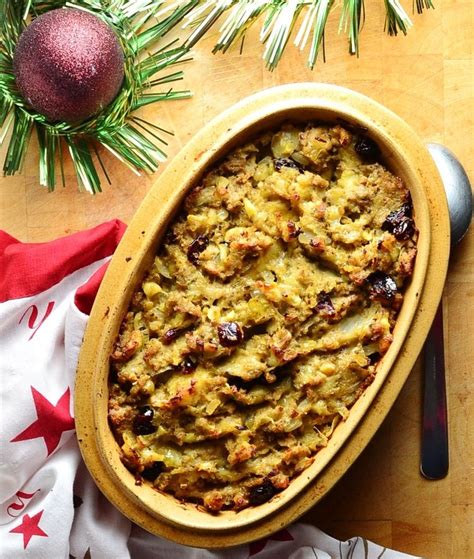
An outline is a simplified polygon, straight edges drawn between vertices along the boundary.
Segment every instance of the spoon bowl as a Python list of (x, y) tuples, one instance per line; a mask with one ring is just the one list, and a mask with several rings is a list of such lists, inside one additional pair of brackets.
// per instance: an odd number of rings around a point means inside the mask
[(429, 143), (427, 147), (439, 171), (446, 193), (448, 205), (450, 221), (451, 239), (451, 245), (454, 246), (463, 238), (469, 227), (472, 219), (473, 205), (473, 197), (472, 190), (469, 179), (466, 172), (457, 158), (449, 149), (440, 144), (434, 143)]

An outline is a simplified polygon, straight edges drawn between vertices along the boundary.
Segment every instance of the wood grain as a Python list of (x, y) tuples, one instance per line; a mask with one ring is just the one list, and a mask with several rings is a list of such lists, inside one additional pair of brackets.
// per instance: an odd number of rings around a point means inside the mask
[[(209, 53), (216, 35), (210, 34), (196, 49), (195, 60), (186, 66), (186, 85), (194, 91), (193, 99), (146, 109), (144, 113), (165, 127), (175, 130), (176, 136), (170, 139), (168, 153), (172, 157), (186, 141), (211, 118), (246, 95), (276, 84), (303, 81), (319, 81), (344, 85), (371, 96), (402, 116), (418, 133), (423, 140), (443, 142), (458, 155), (473, 181), (474, 83), (473, 53), (474, 3), (470, 0), (434, 0), (436, 8), (421, 16), (414, 15), (415, 25), (407, 37), (388, 38), (383, 33), (383, 6), (378, 0), (366, 0), (367, 21), (363, 32), (360, 58), (349, 57), (344, 38), (336, 36), (337, 20), (333, 16), (327, 36), (327, 64), (319, 63), (314, 73), (307, 70), (303, 57), (291, 46), (278, 70), (270, 74), (260, 61), (261, 47), (249, 49), (256, 44), (257, 31), (250, 32), (242, 57), (236, 49), (223, 56)], [(472, 481), (474, 462), (474, 433), (472, 364), (474, 360), (473, 320), (474, 300), (474, 228), (453, 253), (444, 297), (446, 328), (451, 464), (449, 477), (439, 482), (428, 482), (419, 475), (420, 432), (422, 379), (420, 365), (416, 366), (389, 416), (362, 456), (329, 495), (304, 518), (313, 523), (339, 538), (360, 535), (406, 552), (436, 559), (471, 559), (474, 555), (474, 485)], [(137, 177), (104, 153), (113, 184), (93, 199), (89, 195), (77, 192), (70, 166), (65, 170), (71, 178), (67, 186), (50, 194), (38, 185), (37, 152), (33, 140), (22, 175), (0, 179), (0, 227), (22, 240), (32, 242), (45, 241), (89, 227), (115, 217), (129, 221), (152, 183), (148, 177)]]

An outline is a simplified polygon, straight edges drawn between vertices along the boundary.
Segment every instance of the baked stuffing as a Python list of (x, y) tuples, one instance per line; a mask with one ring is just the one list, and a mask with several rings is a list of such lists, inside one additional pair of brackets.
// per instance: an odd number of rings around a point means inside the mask
[(189, 193), (179, 215), (168, 229), (153, 264), (133, 296), (111, 356), (109, 421), (121, 449), (123, 463), (135, 474), (138, 483), (148, 480), (156, 489), (204, 506), (208, 511), (237, 510), (268, 501), (311, 464), (318, 450), (325, 446), (339, 421), (346, 419), (353, 404), (373, 380), (378, 363), (391, 344), (394, 325), (416, 257), (416, 232), (408, 188), (381, 164), (378, 147), (370, 138), (339, 126), (318, 124), (305, 127), (287, 125), (234, 150)]

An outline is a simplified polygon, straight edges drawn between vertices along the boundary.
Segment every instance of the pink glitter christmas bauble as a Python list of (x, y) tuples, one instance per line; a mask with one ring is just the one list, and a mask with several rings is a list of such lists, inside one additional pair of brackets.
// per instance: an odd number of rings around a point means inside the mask
[(50, 11), (36, 18), (23, 32), (16, 47), (13, 64), (17, 87), (21, 94), (34, 110), (44, 115), (51, 121), (77, 122), (86, 119), (104, 108), (114, 99), (121, 87), (124, 75), (124, 59), (123, 52), (117, 37), (110, 27), (97, 17), (83, 10), (64, 8)]

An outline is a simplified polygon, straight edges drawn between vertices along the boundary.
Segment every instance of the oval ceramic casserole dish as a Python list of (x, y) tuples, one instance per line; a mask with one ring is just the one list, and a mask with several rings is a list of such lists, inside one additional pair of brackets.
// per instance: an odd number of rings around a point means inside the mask
[[(394, 385), (401, 387), (411, 367), (392, 367), (399, 357), (417, 312), (429, 262), (432, 225), (428, 192), (433, 181), (438, 192), (443, 191), (433, 163), (420, 141), (407, 125), (392, 113), (364, 96), (338, 87), (314, 84), (294, 84), (271, 89), (244, 100), (218, 117), (199, 133), (169, 165), (158, 179), (135, 216), (112, 260), (96, 300), (81, 353), (76, 388), (76, 422), (79, 440), (86, 463), (99, 486), (110, 500), (133, 520), (151, 531), (188, 544), (212, 546), (205, 534), (217, 535), (214, 545), (231, 545), (263, 535), (255, 527), (265, 525), (271, 517), (275, 520), (274, 529), (281, 526), (277, 517), (286, 509), (294, 512), (283, 515), (287, 524), (324, 494), (323, 490), (314, 495), (311, 488), (325, 468), (329, 470), (338, 452), (350, 443), (352, 434), (370, 413), (375, 398), (395, 369), (402, 380)], [(377, 143), (381, 151), (380, 161), (393, 174), (400, 177), (411, 193), (416, 224), (419, 234), (417, 244), (418, 252), (413, 275), (404, 295), (404, 299), (393, 334), (393, 342), (377, 368), (375, 379), (354, 404), (347, 419), (337, 426), (326, 447), (317, 452), (313, 463), (290, 483), (289, 487), (264, 504), (237, 512), (224, 511), (214, 515), (191, 503), (185, 503), (155, 490), (147, 482), (137, 487), (134, 477), (120, 461), (120, 450), (107, 422), (109, 359), (123, 317), (133, 292), (152, 262), (162, 237), (188, 192), (219, 159), (263, 132), (276, 129), (285, 122), (296, 123), (320, 122), (360, 128)], [(437, 286), (432, 308), (438, 303), (447, 263), (449, 237), (443, 228)], [(422, 345), (422, 338), (418, 337), (412, 357), (411, 365)], [(441, 212), (446, 224), (446, 205), (443, 199)], [(305, 492), (313, 496), (300, 506)], [(337, 471), (333, 476), (338, 479), (344, 471)]]

